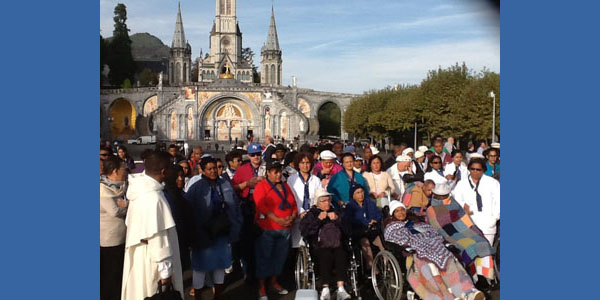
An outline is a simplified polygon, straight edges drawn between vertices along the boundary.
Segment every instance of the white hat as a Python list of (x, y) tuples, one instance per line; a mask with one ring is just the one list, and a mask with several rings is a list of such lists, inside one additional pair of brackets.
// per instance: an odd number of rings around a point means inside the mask
[(389, 211), (392, 216), (394, 212), (397, 208), (402, 207), (405, 209), (406, 209), (406, 206), (401, 202), (397, 200), (394, 200), (390, 202), (389, 207)]
[(425, 155), (424, 154), (422, 151), (416, 151), (414, 155), (415, 158), (419, 158)]
[(332, 151), (328, 150), (325, 150), (320, 153), (320, 159), (322, 160), (335, 159), (336, 157), (336, 156)]
[(434, 194), (442, 196), (445, 195), (449, 195), (452, 190), (452, 186), (450, 184), (446, 183), (438, 183), (440, 184), (435, 184), (435, 186), (432, 191)]
[(472, 153), (470, 155), (470, 160), (476, 158), (482, 158), (483, 160), (484, 156), (483, 155), (476, 152)]
[(372, 146), (370, 146), (370, 148), (372, 152), (373, 155), (377, 155), (379, 152), (379, 151), (376, 147)]
[(418, 151), (420, 151), (424, 153), (428, 151), (430, 149), (426, 147), (428, 146), (419, 146)]
[(407, 155), (409, 153), (414, 153), (414, 149), (410, 147), (409, 147), (405, 149), (404, 149), (402, 153), (402, 155)]
[(397, 157), (396, 158), (396, 162), (410, 162), (411, 160), (411, 158), (409, 156), (405, 155), (401, 155)]
[(496, 142), (495, 142), (491, 144), (491, 147), (494, 148), (500, 149), (500, 143)]
[(322, 188), (318, 188), (315, 193), (315, 202), (318, 202), (318, 199), (321, 197), (328, 196), (332, 196), (333, 194), (328, 192), (326, 189)]

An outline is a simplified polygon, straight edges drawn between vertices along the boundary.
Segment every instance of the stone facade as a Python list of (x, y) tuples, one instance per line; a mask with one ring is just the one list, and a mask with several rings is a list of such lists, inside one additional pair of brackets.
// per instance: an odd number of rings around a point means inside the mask
[[(282, 63), (273, 10), (266, 43), (261, 50), (261, 65), (263, 69), (261, 83), (253, 83), (251, 62), (243, 61), (241, 55), (242, 41), (236, 16), (236, 0), (216, 0), (216, 16), (211, 33), (211, 48), (209, 56), (200, 62), (199, 82), (190, 82), (188, 52), (192, 50), (185, 40), (180, 8), (178, 13), (172, 49), (171, 63), (181, 63), (179, 73), (170, 66), (168, 77), (169, 86), (164, 86), (159, 82), (157, 87), (127, 89), (101, 89), (100, 101), (101, 109), (101, 137), (113, 139), (126, 139), (144, 135), (156, 135), (158, 140), (219, 141), (223, 142), (244, 141), (250, 136), (262, 142), (267, 135), (280, 137), (290, 141), (296, 136), (303, 140), (317, 140), (319, 131), (318, 112), (325, 103), (331, 102), (337, 105), (343, 113), (357, 95), (315, 91), (311, 89), (297, 88), (295, 78), (293, 87), (281, 87)], [(348, 139), (347, 133), (341, 129), (342, 139)], [(224, 76), (227, 68), (232, 76)]]

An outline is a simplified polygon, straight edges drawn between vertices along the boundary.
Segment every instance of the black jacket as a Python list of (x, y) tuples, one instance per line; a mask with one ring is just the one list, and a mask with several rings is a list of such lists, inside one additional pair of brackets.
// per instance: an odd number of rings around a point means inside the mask
[(321, 221), (318, 217), (322, 210), (315, 206), (312, 206), (300, 222), (300, 231), (303, 238), (308, 243), (311, 248), (316, 249), (318, 248), (318, 242), (317, 244), (319, 230), (322, 226), (328, 223), (333, 222), (339, 227), (342, 234), (342, 238), (344, 241), (349, 234), (350, 230), (349, 225), (344, 215), (342, 210), (337, 210), (332, 207), (326, 212), (335, 212), (338, 216), (337, 220), (332, 220), (328, 217), (322, 220)]

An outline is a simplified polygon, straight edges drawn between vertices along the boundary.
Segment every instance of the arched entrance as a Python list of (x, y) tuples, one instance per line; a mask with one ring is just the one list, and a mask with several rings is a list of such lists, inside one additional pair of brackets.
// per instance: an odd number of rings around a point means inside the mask
[(338, 105), (332, 102), (326, 102), (318, 109), (317, 116), (319, 124), (319, 131), (318, 133), (320, 138), (329, 137), (341, 137), (341, 110)]
[(136, 115), (137, 115), (135, 108), (129, 101), (124, 98), (119, 98), (112, 103), (109, 109), (110, 131), (113, 138), (117, 138), (126, 139), (135, 134)]
[(201, 123), (201, 132), (203, 132), (205, 140), (211, 140), (232, 142), (246, 139), (248, 132), (253, 132), (254, 128), (253, 113), (248, 103), (240, 99), (232, 97), (224, 97), (215, 101), (206, 107), (203, 111)]

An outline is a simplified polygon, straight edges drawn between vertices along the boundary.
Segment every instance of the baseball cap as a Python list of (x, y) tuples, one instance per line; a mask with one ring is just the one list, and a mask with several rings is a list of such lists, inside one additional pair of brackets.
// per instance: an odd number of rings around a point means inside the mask
[(261, 153), (262, 151), (262, 150), (261, 146), (257, 143), (251, 143), (248, 148), (247, 153), (250, 154)]

